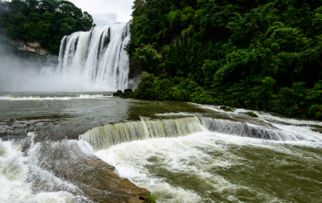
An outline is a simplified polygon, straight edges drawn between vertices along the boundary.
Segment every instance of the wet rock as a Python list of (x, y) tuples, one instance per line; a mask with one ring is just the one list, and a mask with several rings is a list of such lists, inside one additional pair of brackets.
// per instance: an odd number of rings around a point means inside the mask
[[(137, 203), (142, 203), (149, 197), (150, 192), (133, 184), (128, 180), (120, 177), (116, 174), (113, 166), (111, 166), (99, 159), (93, 153), (84, 153), (83, 149), (80, 148), (76, 141), (64, 140), (66, 141), (54, 142), (43, 142), (33, 156), (38, 156), (37, 162), (39, 166), (53, 173), (57, 177), (59, 177), (75, 185), (91, 200), (95, 202), (106, 203), (116, 203), (120, 202)], [(33, 187), (43, 188), (45, 183), (42, 180)]]
[(125, 89), (123, 93), (121, 90), (119, 90), (113, 94), (113, 96), (118, 97), (126, 98), (130, 98), (131, 97), (133, 93), (132, 89)]
[(113, 96), (118, 97), (119, 97), (124, 93), (120, 90), (116, 91), (118, 92), (113, 93)]
[(316, 132), (317, 132), (322, 134), (322, 127), (320, 126), (318, 126), (311, 129)]
[(252, 112), (245, 112), (242, 114), (255, 118), (259, 117), (258, 116), (258, 115)]
[(230, 112), (233, 111), (233, 108), (232, 108), (228, 106), (220, 106), (220, 110), (221, 109), (228, 112), (229, 110)]
[[(80, 187), (84, 192), (86, 194), (91, 197), (94, 201), (99, 202), (114, 202), (118, 202), (141, 203), (149, 197), (149, 193), (146, 189), (140, 188), (136, 186), (128, 180), (121, 178), (115, 173), (113, 168), (109, 166), (104, 162), (98, 159), (96, 160), (88, 160), (84, 163), (96, 169), (94, 170), (87, 170), (82, 172), (82, 174), (81, 183), (91, 187)], [(95, 178), (90, 179), (85, 177), (93, 177), (94, 174)], [(95, 190), (92, 189), (95, 188)]]

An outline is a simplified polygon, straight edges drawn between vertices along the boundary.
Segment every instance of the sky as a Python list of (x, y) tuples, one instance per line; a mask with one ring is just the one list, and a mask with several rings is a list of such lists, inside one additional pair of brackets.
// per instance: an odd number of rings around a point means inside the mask
[(68, 0), (72, 2), (76, 5), (76, 6), (80, 8), (84, 11), (86, 11), (92, 15), (96, 24), (96, 25), (100, 26), (105, 25), (112, 22), (128, 22), (131, 18), (132, 9), (133, 1), (135, 0)]

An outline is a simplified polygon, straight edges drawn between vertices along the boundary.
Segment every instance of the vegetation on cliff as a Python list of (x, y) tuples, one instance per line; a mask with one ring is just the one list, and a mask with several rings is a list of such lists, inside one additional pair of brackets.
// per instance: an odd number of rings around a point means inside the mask
[(322, 119), (322, 6), (320, 0), (266, 0), (262, 1), (244, 0), (229, 1), (225, 0), (169, 0), (165, 1), (151, 0), (135, 0), (131, 30), (132, 40), (129, 48), (132, 70), (144, 71), (140, 85), (134, 94), (136, 98), (145, 99), (190, 101), (256, 109), (274, 112), (289, 116)]
[(61, 39), (65, 35), (71, 34), (76, 31), (89, 30), (93, 24), (93, 18), (86, 12), (84, 12), (69, 1), (61, 0), (13, 0), (9, 2), (0, 0), (0, 33), (4, 33), (5, 36), (13, 40), (16, 40), (28, 42), (39, 42), (42, 47), (54, 54), (58, 54)]

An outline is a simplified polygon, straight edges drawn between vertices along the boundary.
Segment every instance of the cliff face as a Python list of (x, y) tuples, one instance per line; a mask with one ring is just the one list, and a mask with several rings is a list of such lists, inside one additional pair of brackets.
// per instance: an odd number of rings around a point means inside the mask
[(50, 54), (48, 50), (42, 47), (41, 46), (39, 42), (26, 42), (19, 40), (13, 40), (8, 38), (1, 35), (0, 36), (0, 51), (4, 52), (8, 54), (8, 52), (11, 53), (15, 53), (19, 55), (20, 51), (22, 53), (26, 53), (27, 55), (42, 56), (48, 55)]
[(41, 47), (39, 42), (25, 42), (21, 41), (9, 40), (11, 44), (15, 47), (20, 51), (30, 52), (35, 54), (42, 55), (47, 55), (49, 53), (48, 50), (45, 49)]

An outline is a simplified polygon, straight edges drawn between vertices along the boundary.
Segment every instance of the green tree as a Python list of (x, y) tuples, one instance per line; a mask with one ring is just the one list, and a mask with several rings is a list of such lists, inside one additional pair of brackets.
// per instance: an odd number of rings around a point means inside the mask
[[(321, 119), (320, 115), (322, 102), (319, 86), (322, 76), (322, 9), (320, 0), (301, 1), (297, 0), (265, 0), (261, 1), (241, 0), (232, 1), (212, 0), (169, 0), (165, 1), (149, 0), (136, 0), (134, 4), (133, 18), (131, 28), (131, 41), (129, 51), (131, 62), (131, 69), (139, 68), (153, 74), (154, 82), (149, 84), (154, 99), (165, 99), (193, 101), (203, 103), (212, 103), (271, 111), (289, 116), (316, 118)], [(185, 79), (195, 83), (197, 87), (192, 90), (186, 87)], [(167, 84), (167, 88), (156, 88), (163, 86), (163, 82)], [(145, 99), (150, 98), (147, 93)]]
[(15, 40), (19, 40), (28, 42), (33, 41), (40, 42), (42, 47), (47, 49), (54, 54), (58, 54), (59, 47), (61, 38), (65, 35), (71, 34), (72, 32), (84, 30), (89, 30), (93, 25), (93, 19), (87, 12), (83, 12), (73, 4), (71, 2), (62, 0), (13, 0), (10, 2), (0, 2), (0, 24), (1, 26), (0, 31), (9, 38)]

